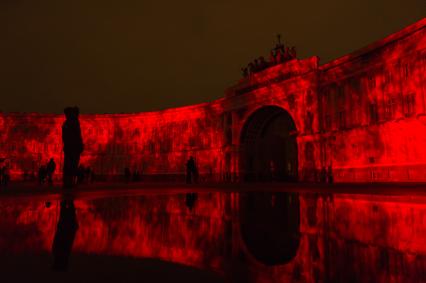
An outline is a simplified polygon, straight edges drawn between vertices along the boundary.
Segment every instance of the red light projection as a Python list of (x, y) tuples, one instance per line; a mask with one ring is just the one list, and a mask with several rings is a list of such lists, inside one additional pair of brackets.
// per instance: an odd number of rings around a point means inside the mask
[[(191, 154), (198, 163), (201, 181), (243, 181), (248, 173), (258, 180), (264, 180), (266, 176), (273, 176), (278, 167), (278, 175), (306, 181), (318, 181), (321, 170), (329, 167), (336, 182), (352, 181), (368, 182), (383, 181), (426, 181), (426, 84), (424, 75), (426, 70), (426, 18), (416, 23), (365, 48), (321, 66), (317, 57), (300, 60), (294, 59), (253, 74), (227, 90), (224, 98), (209, 103), (149, 113), (127, 114), (82, 115), (80, 119), (86, 149), (81, 159), (81, 163), (92, 168), (98, 178), (116, 178), (124, 174), (124, 167), (141, 172), (144, 179), (183, 180), (185, 162)], [(62, 115), (0, 113), (0, 158), (5, 158), (11, 169), (12, 179), (29, 178), (37, 172), (39, 166), (53, 156), (62, 168), (60, 126), (63, 120)], [(294, 126), (282, 125), (281, 132), (270, 125), (279, 125), (272, 112), (263, 111), (271, 106), (281, 109), (290, 116)], [(280, 139), (284, 143), (272, 146), (268, 154), (280, 159), (279, 165), (274, 159), (266, 160), (264, 155), (256, 153), (262, 144), (272, 144)], [(257, 121), (250, 126), (250, 145), (244, 137), (247, 121)], [(288, 154), (289, 150), (278, 150), (286, 146), (297, 148), (297, 157)], [(263, 141), (265, 129), (269, 129), (267, 142)], [(255, 153), (247, 156), (247, 148)]]
[[(220, 103), (215, 103), (174, 109), (157, 112), (136, 114), (80, 115), (80, 120), (85, 149), (81, 157), (80, 163), (93, 169), (98, 178), (107, 177), (111, 179), (123, 175), (125, 167), (141, 172), (145, 179), (154, 176), (173, 180), (184, 175), (186, 162), (190, 155), (194, 156), (203, 179), (215, 180), (221, 177), (217, 174), (223, 171), (224, 166), (220, 157), (223, 141)], [(13, 114), (2, 114), (0, 118), (0, 125), (5, 133), (2, 137), (0, 154), (11, 166), (11, 174), (18, 178), (35, 175), (40, 165), (46, 163), (49, 158), (53, 156), (60, 168), (56, 171), (58, 179), (61, 173), (62, 165), (62, 153), (61, 126), (64, 120), (63, 115)]]
[[(132, 197), (122, 197), (74, 201), (78, 226), (73, 244), (73, 253), (140, 258), (150, 257), (216, 271), (235, 280), (248, 278), (250, 282), (350, 282), (426, 282), (425, 266), (426, 262), (426, 197), (417, 197), (414, 201), (411, 196), (378, 196), (372, 195), (269, 193), (228, 193), (209, 192), (198, 194), (190, 208), (185, 194), (154, 194)], [(51, 253), (53, 241), (59, 219), (59, 201), (53, 201), (49, 208), (39, 201), (13, 199), (0, 202), (0, 230), (0, 255)], [(249, 210), (255, 208), (256, 214)], [(270, 249), (274, 244), (278, 248)], [(73, 257), (71, 253), (70, 265)]]

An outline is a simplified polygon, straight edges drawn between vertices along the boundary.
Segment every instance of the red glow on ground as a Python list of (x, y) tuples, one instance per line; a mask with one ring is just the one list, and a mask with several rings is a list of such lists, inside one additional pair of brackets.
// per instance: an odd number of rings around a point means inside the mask
[[(226, 274), (244, 276), (254, 282), (345, 282), (355, 278), (357, 282), (423, 282), (426, 278), (424, 267), (426, 263), (426, 225), (426, 197), (399, 196), (326, 194), (304, 194), (297, 196), (300, 203), (300, 213), (299, 242), (296, 255), (289, 262), (272, 266), (266, 265), (256, 259), (249, 251), (241, 235), (239, 202), (243, 193), (200, 193), (191, 211), (186, 205), (185, 194), (155, 194), (138, 197), (125, 197), (88, 200), (75, 200), (77, 220), (79, 225), (73, 247), (73, 253), (160, 259), (204, 269), (210, 269)], [(55, 200), (48, 209), (43, 202), (12, 199), (1, 203), (0, 227), (2, 231), (0, 238), (0, 254), (50, 253), (58, 219), (59, 205)], [(274, 226), (284, 224), (279, 219), (275, 219)], [(266, 223), (272, 219), (263, 219)], [(259, 216), (264, 212), (258, 210)]]

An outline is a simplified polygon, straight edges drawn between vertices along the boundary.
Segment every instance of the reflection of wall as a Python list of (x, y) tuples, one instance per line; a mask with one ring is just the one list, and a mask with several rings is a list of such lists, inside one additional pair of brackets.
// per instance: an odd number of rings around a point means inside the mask
[[(218, 193), (200, 195), (191, 210), (186, 207), (185, 194), (173, 195), (152, 195), (129, 198), (100, 199), (88, 201), (78, 200), (74, 201), (79, 228), (76, 234), (72, 253), (95, 254), (109, 256), (118, 256), (142, 258), (156, 258), (164, 260), (202, 268), (206, 268), (220, 271), (226, 250), (224, 233), (227, 222), (224, 207), (227, 197)], [(18, 202), (14, 200), (9, 203), (6, 201), (1, 203), (0, 229), (4, 231), (0, 237), (0, 253), (4, 254), (9, 252), (28, 253), (51, 252), (53, 239), (59, 215), (59, 202), (53, 202), (49, 208), (45, 207), (44, 202)]]
[[(249, 265), (243, 270), (249, 273), (248, 277), (252, 278), (253, 282), (265, 283), (274, 282), (420, 282), (426, 282), (426, 248), (424, 244), (426, 240), (426, 198), (422, 197), (414, 200), (410, 197), (398, 196), (388, 197), (369, 195), (334, 195), (300, 194), (300, 242), (296, 257), (286, 264), (268, 266), (256, 260), (247, 250), (239, 235), (238, 216), (234, 225), (234, 256)], [(276, 225), (284, 224), (277, 221)]]
[[(299, 179), (313, 181), (322, 167), (332, 166), (336, 181), (426, 181), (426, 84), (424, 75), (426, 71), (426, 18), (365, 48), (321, 66), (317, 57), (300, 60), (295, 59), (269, 68), (241, 81), (226, 91), (225, 98), (209, 103), (149, 113), (102, 115), (82, 115), (81, 120), (86, 149), (82, 161), (93, 168), (98, 175), (121, 175), (125, 166), (142, 171), (145, 175), (175, 178), (184, 173), (184, 164), (190, 153), (197, 158), (202, 178), (236, 180), (241, 170), (238, 166), (241, 132), (247, 119), (259, 108), (270, 105), (278, 106), (286, 110), (294, 120), (297, 128)], [(61, 162), (60, 126), (63, 116), (30, 114), (0, 114), (0, 158), (9, 158), (14, 175), (32, 174), (42, 162), (52, 157)]]
[[(261, 263), (249, 252), (241, 235), (241, 220), (247, 221), (247, 215), (242, 215), (240, 193), (199, 193), (192, 209), (187, 208), (185, 194), (148, 195), (137, 197), (117, 197), (113, 199), (75, 200), (77, 219), (79, 226), (73, 248), (76, 253), (137, 257), (151, 257), (217, 271), (241, 278), (250, 278), (252, 282), (264, 283), (275, 282), (426, 282), (426, 225), (426, 197), (387, 196), (330, 194), (299, 194), (297, 206), (300, 206), (300, 220), (298, 244), (295, 257), (290, 257), (286, 263), (272, 266)], [(58, 218), (58, 203), (54, 201), (48, 209), (39, 201), (11, 199), (0, 202), (0, 255), (12, 252), (50, 252)], [(285, 225), (293, 214), (289, 214), (287, 219), (263, 219), (277, 226)], [(278, 215), (269, 209), (265, 215)], [(273, 231), (282, 229), (267, 225), (262, 228), (272, 227)], [(256, 233), (256, 229), (251, 229), (251, 233)], [(292, 242), (285, 238), (285, 243)], [(283, 200), (278, 197), (275, 201)]]

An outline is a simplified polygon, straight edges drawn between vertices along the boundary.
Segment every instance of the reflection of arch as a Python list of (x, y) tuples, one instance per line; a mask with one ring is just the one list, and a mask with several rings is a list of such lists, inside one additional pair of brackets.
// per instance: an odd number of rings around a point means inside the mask
[(296, 137), (296, 126), (294, 121), (290, 114), (285, 110), (277, 106), (265, 106), (254, 112), (247, 120), (242, 128), (240, 140), (241, 145), (240, 166), (243, 177), (246, 181), (291, 180), (297, 180), (298, 164), (298, 153)]
[(283, 193), (279, 192), (275, 193), (267, 192), (254, 192), (239, 195), (239, 217), (241, 237), (247, 252), (257, 260), (269, 266), (286, 263), (290, 262), (296, 255), (299, 247), (300, 239), (300, 208), (299, 195), (296, 193)]

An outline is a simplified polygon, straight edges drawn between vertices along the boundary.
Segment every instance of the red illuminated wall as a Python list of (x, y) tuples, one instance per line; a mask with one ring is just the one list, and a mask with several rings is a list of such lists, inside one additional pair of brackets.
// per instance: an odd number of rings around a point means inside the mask
[[(220, 173), (224, 171), (224, 166), (222, 158), (223, 130), (223, 120), (221, 116), (221, 101), (215, 103), (198, 105), (156, 112), (131, 114), (81, 115), (80, 121), (85, 148), (80, 162), (86, 166), (90, 166), (98, 177), (106, 176), (112, 177), (124, 174), (124, 168), (129, 167), (131, 171), (138, 170), (146, 178), (157, 176), (163, 178), (175, 178), (184, 174), (186, 162), (190, 155), (195, 156), (202, 179), (217, 180), (221, 178)], [(11, 163), (11, 172), (16, 178), (21, 177), (25, 174), (37, 174), (38, 167), (53, 157), (60, 166), (62, 162), (62, 151), (61, 126), (64, 121), (63, 115), (18, 114), (12, 113), (0, 115), (0, 125), (3, 134), (0, 141), (1, 149), (0, 156), (8, 158), (6, 162)], [(57, 169), (58, 177), (61, 171)]]
[(319, 88), (320, 130), (322, 134), (317, 137), (321, 140), (318, 144), (322, 162), (333, 164), (337, 180), (399, 181), (426, 180), (426, 75), (426, 19), (404, 30), (353, 54), (334, 61), (320, 68)]
[(295, 60), (270, 68), (242, 81), (227, 91), (227, 102), (235, 107), (229, 112), (233, 119), (233, 143), (235, 148), (233, 157), (236, 165), (240, 156), (242, 126), (262, 108), (271, 105), (281, 107), (293, 117), (297, 130), (299, 180), (313, 180), (321, 168), (332, 166), (335, 181), (426, 181), (426, 60), (426, 18), (398, 32), (391, 35), (358, 51), (320, 66), (317, 57), (300, 60)]
[[(156, 112), (127, 114), (81, 115), (81, 123), (86, 149), (81, 163), (92, 168), (98, 176), (121, 176), (125, 167), (140, 170), (145, 178), (181, 178), (184, 173), (186, 160), (191, 155), (196, 157), (202, 179), (211, 181), (228, 180), (241, 180), (242, 170), (240, 162), (242, 149), (241, 136), (244, 125), (257, 110), (270, 105), (281, 107), (290, 114), (297, 128), (298, 162), (299, 180), (312, 181), (322, 167), (332, 166), (335, 181), (426, 181), (426, 85), (425, 81), (426, 61), (426, 18), (363, 49), (323, 65), (319, 65), (319, 57), (313, 57), (301, 60), (295, 59), (269, 68), (242, 80), (227, 90), (224, 98), (208, 103)], [(39, 165), (53, 156), (61, 164), (61, 152), (60, 127), (63, 121), (62, 115), (52, 115), (0, 113), (0, 158), (7, 158), (15, 178), (35, 173)]]

